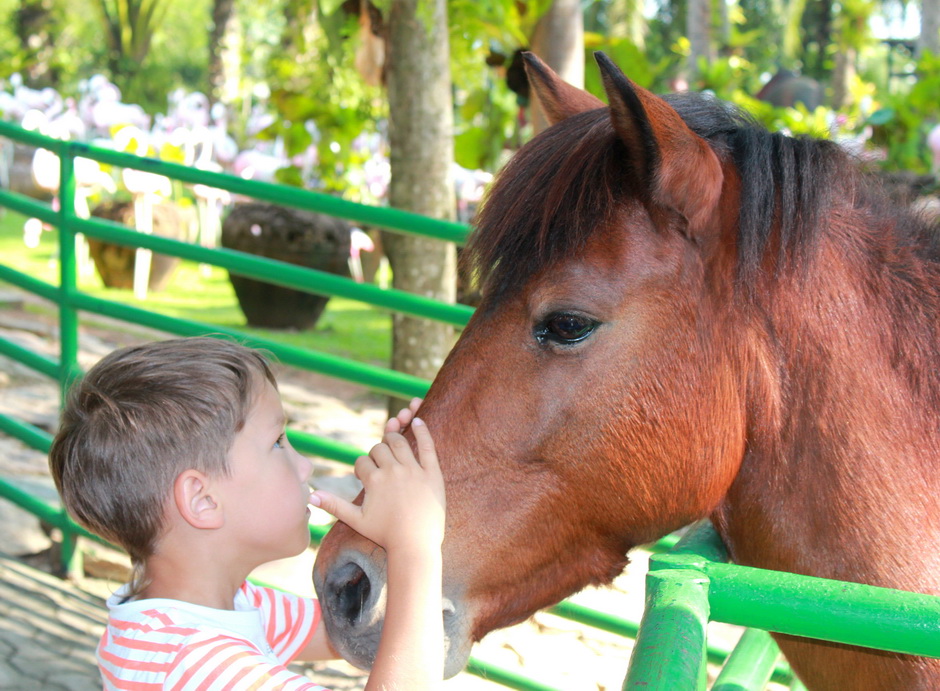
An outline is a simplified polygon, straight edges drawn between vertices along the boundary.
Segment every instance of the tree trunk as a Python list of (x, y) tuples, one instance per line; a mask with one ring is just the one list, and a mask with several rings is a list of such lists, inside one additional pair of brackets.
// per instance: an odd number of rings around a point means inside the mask
[(852, 47), (847, 47), (838, 51), (835, 56), (831, 84), (831, 107), (836, 110), (846, 105), (849, 97), (849, 87), (855, 74), (856, 49)]
[[(584, 61), (583, 18), (580, 2), (576, 0), (554, 0), (551, 6), (539, 20), (534, 30), (531, 42), (531, 50), (568, 83), (584, 88)], [(535, 134), (542, 131), (548, 124), (539, 108), (535, 107), (531, 109), (531, 120)]]
[[(453, 116), (446, 0), (392, 0), (389, 15), (388, 69), (389, 129), (391, 177), (389, 196), (391, 206), (436, 218), (453, 220), (456, 206), (453, 179)], [(452, 303), (456, 297), (456, 249), (451, 243), (385, 232), (382, 241), (392, 269), (394, 288)], [(395, 314), (393, 321), (392, 366), (396, 370), (428, 379), (433, 378), (453, 344), (455, 331), (450, 325)], [(389, 412), (397, 412), (404, 402), (392, 399)]]
[[(221, 101), (225, 102), (230, 101), (232, 96), (231, 89), (227, 88), (228, 74), (232, 71), (226, 69), (226, 62), (238, 57), (237, 47), (231, 44), (238, 39), (237, 33), (231, 30), (238, 21), (233, 21), (235, 12), (235, 0), (213, 0), (212, 13), (212, 25), (209, 35), (209, 43), (208, 50), (209, 56), (207, 69), (209, 84), (208, 95), (213, 102)], [(233, 93), (237, 94), (237, 84)]]
[(687, 10), (686, 32), (690, 45), (690, 51), (688, 69), (690, 77), (694, 80), (698, 74), (700, 57), (710, 62), (715, 58), (712, 46), (712, 9), (710, 0), (689, 0)]
[(940, 0), (921, 0), (921, 29), (917, 44), (917, 57), (921, 56), (924, 52), (929, 51), (935, 56), (940, 55)]

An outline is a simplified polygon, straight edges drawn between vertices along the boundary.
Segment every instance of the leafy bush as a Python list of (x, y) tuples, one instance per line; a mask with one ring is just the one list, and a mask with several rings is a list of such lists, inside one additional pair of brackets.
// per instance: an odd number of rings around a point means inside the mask
[(926, 137), (930, 130), (940, 119), (940, 57), (926, 52), (916, 65), (917, 80), (907, 93), (889, 94), (881, 99), (880, 107), (871, 114), (867, 121), (873, 130), (873, 142), (886, 149), (885, 168), (891, 170), (906, 170), (918, 173), (929, 172), (929, 162)]

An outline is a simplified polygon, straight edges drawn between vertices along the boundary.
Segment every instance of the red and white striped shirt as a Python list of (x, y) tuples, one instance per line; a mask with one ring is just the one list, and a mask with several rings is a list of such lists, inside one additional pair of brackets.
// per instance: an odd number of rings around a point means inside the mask
[(320, 609), (317, 601), (246, 583), (236, 593), (233, 610), (221, 610), (168, 599), (151, 599), (123, 602), (121, 590), (108, 599), (109, 621), (98, 647), (97, 656), (105, 690), (117, 689), (139, 691), (258, 691), (262, 690), (307, 691), (327, 691), (306, 678), (288, 670), (286, 666), (308, 643), (320, 619)]

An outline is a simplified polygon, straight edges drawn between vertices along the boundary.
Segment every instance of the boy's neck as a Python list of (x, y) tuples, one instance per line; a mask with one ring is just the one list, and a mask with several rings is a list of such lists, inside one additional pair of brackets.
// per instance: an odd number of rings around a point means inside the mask
[(170, 546), (164, 546), (146, 561), (144, 569), (145, 586), (136, 599), (165, 598), (222, 610), (233, 610), (235, 595), (251, 571), (251, 567), (243, 565), (234, 566), (217, 552), (210, 549), (175, 550)]

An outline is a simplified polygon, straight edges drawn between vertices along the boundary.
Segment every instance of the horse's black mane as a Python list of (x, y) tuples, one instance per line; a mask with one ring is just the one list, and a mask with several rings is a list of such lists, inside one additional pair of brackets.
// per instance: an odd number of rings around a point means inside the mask
[[(607, 225), (618, 207), (647, 197), (647, 190), (641, 189), (627, 151), (613, 130), (608, 109), (602, 108), (574, 116), (545, 131), (518, 152), (503, 169), (481, 209), (465, 259), (477, 273), (486, 293), (500, 293), (517, 285), (542, 268), (577, 251), (594, 231)], [(855, 161), (833, 142), (769, 132), (741, 110), (712, 97), (688, 92), (664, 97), (695, 133), (707, 140), (720, 155), (729, 154), (740, 172), (741, 186), (738, 235), (739, 279), (747, 282), (766, 265), (767, 252), (774, 247), (777, 267), (795, 265), (812, 250), (837, 194), (843, 205), (869, 209), (874, 217), (892, 219), (887, 225), (894, 229), (897, 241), (914, 246), (937, 262), (938, 252), (935, 239), (927, 249), (923, 236), (929, 230), (870, 190)]]

